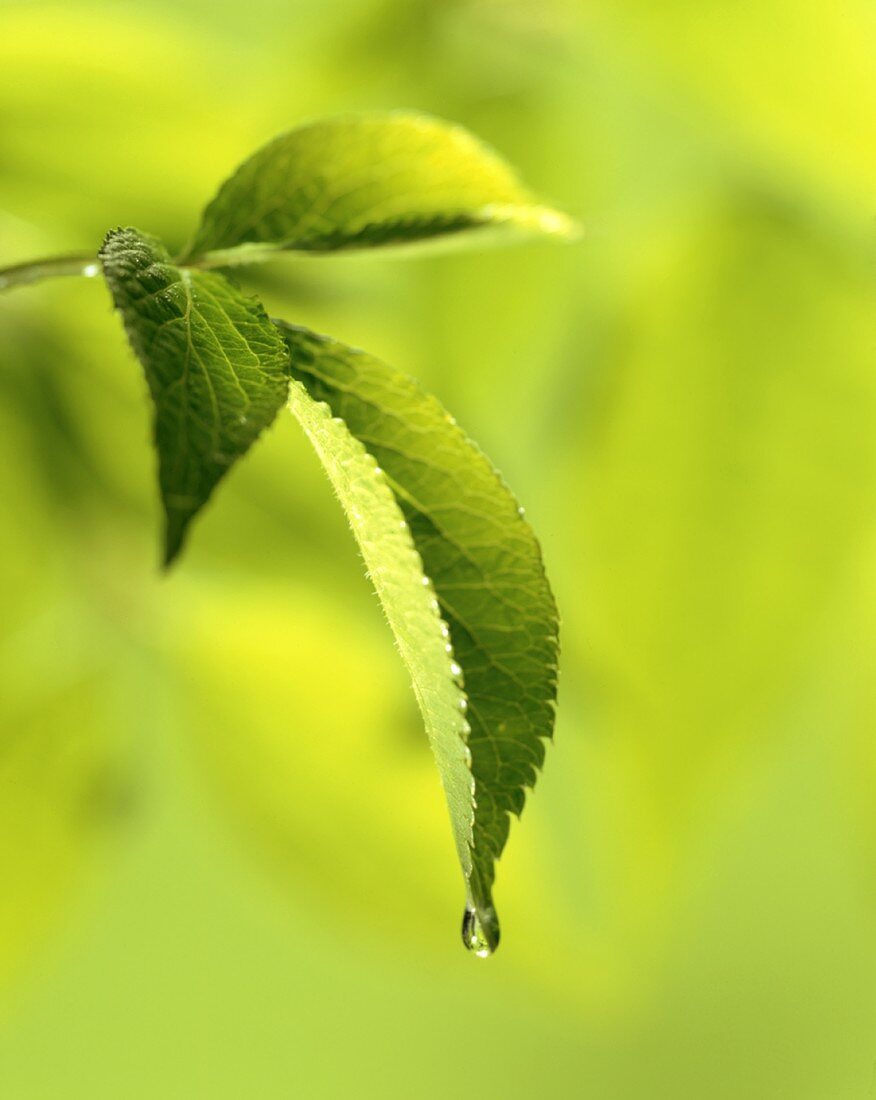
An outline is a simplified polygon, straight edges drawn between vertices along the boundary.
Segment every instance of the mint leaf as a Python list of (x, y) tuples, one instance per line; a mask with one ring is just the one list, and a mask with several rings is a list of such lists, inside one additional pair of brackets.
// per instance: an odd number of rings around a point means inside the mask
[(169, 565), (181, 549), (187, 527), (225, 473), (273, 420), (288, 394), (287, 352), (282, 339), (257, 300), (244, 295), (223, 275), (175, 267), (160, 241), (129, 228), (110, 232), (99, 254), (116, 307), (121, 311), (129, 340), (143, 366), (155, 409), (155, 437), (159, 461), (159, 481), (166, 519), (164, 561)]
[[(553, 731), (558, 647), (556, 609), (544, 572), (538, 542), (511, 494), (483, 454), (471, 443), (439, 404), (407, 376), (368, 355), (302, 329), (278, 321), (291, 353), (291, 407), (316, 447), (346, 511), (411, 675), (448, 796), (452, 827), (467, 887), (468, 902), (464, 933), (468, 946), (486, 955), (498, 943), (498, 924), (492, 900), (495, 864), (507, 841), (511, 813), (519, 814), (544, 758), (544, 741)], [(468, 741), (473, 793), (461, 768), (463, 737)], [(468, 731), (460, 721), (459, 703), (467, 703)]]
[(526, 233), (569, 234), (573, 226), (567, 216), (539, 204), (502, 159), (461, 127), (420, 114), (393, 112), (342, 116), (310, 124), (281, 135), (250, 157), (222, 187), (205, 211), (185, 262), (201, 259), (207, 253), (237, 251), (216, 257), (216, 263), (245, 262), (276, 250), (319, 252), (407, 243), (489, 227)]

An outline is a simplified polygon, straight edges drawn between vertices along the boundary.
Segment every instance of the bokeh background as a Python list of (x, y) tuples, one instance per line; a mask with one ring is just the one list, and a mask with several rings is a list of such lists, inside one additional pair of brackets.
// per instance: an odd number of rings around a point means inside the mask
[(171, 577), (158, 575), (158, 515), (145, 388), (99, 280), (60, 280), (2, 295), (0, 310), (0, 1096), (13, 1100), (444, 1096), (845, 1100), (876, 1096), (876, 265), (876, 9), (870, 0), (298, 0), (0, 0), (0, 264), (98, 245), (108, 227), (132, 223), (180, 248), (219, 181), (261, 142), (304, 119), (354, 108), (418, 107), (462, 122), (506, 153), (537, 191), (583, 220), (582, 242), (420, 258), (285, 260), (245, 278), (276, 313), (367, 348), (413, 373), (438, 395), (501, 467), (540, 534), (563, 617), (561, 702), (555, 746), (499, 870), (502, 950), (486, 964), (467, 956), (458, 939), (462, 895), (439, 785), (405, 675), (320, 468), (289, 417), (229, 477)]

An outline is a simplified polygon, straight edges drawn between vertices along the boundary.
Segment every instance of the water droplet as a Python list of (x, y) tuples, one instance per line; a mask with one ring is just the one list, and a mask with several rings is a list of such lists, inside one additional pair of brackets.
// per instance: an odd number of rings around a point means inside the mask
[(446, 653), (449, 655), (453, 653), (453, 648), (451, 644), (450, 643), (446, 643), (444, 647)]
[(451, 663), (450, 668), (451, 674), (455, 677), (462, 675), (462, 667), (455, 661)]
[(523, 506), (519, 506), (517, 510), (518, 511), (518, 515), (522, 517), (525, 516), (525, 509)]
[(441, 624), (441, 633), (444, 638), (448, 638), (450, 634), (449, 628), (447, 626), (443, 621)]
[(499, 942), (499, 926), (495, 911), (491, 906), (480, 915), (476, 909), (469, 905), (465, 910), (462, 923), (462, 939), (466, 948), (480, 958), (486, 958), (493, 954)]
[(464, 698), (460, 698), (459, 703), (459, 709), (463, 712), (467, 711), (468, 707), (468, 701)]
[(429, 587), (431, 583), (429, 577), (424, 575), (421, 579), (421, 582), (424, 587)]
[(94, 277), (99, 274), (100, 269), (99, 265), (95, 263), (89, 263), (82, 270), (83, 277)]
[(400, 529), (404, 530), (407, 529), (407, 525), (406, 521), (402, 520), (399, 524)]

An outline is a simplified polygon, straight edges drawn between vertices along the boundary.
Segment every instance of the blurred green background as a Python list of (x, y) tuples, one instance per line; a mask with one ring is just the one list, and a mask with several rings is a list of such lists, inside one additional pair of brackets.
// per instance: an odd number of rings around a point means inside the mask
[(302, 120), (352, 108), (417, 107), (464, 123), (508, 155), (535, 189), (585, 222), (583, 242), (417, 259), (286, 260), (245, 278), (275, 312), (368, 349), (420, 377), (499, 464), (540, 534), (563, 617), (563, 664), (556, 744), (498, 873), (504, 945), (488, 964), (469, 958), (458, 940), (462, 895), (438, 780), (404, 672), (323, 473), (289, 417), (231, 475), (172, 576), (158, 575), (158, 512), (144, 385), (100, 281), (58, 280), (0, 298), (0, 1095), (6, 1100), (328, 1097), (768, 1098), (838, 1100), (876, 1096), (876, 328), (873, 229), (876, 189), (876, 9), (870, 0), (306, 0), (0, 1), (0, 264), (94, 246), (109, 227), (132, 223), (180, 248), (219, 181), (261, 142)]

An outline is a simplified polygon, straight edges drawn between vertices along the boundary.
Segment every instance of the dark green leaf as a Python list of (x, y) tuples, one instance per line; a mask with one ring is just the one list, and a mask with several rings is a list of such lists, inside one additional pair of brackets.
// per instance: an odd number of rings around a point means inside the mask
[[(411, 673), (447, 790), (453, 829), (468, 888), (467, 942), (488, 953), (499, 939), (491, 894), (496, 862), (507, 840), (510, 812), (519, 814), (544, 756), (544, 741), (553, 732), (557, 658), (557, 617), (537, 541), (511, 494), (488, 461), (437, 402), (408, 377), (368, 355), (299, 328), (279, 323), (291, 351), (292, 408), (314, 442), (345, 508)], [(474, 784), (474, 804), (465, 801), (465, 778), (459, 772), (459, 740), (466, 735)], [(464, 689), (470, 731), (462, 733), (457, 710), (459, 685)]]
[(310, 124), (283, 134), (251, 156), (223, 186), (207, 208), (188, 255), (188, 261), (216, 252), (215, 262), (245, 262), (276, 250), (319, 252), (409, 243), (484, 228), (567, 235), (573, 227), (567, 216), (539, 204), (504, 161), (461, 127), (416, 113), (375, 113), (339, 117)]
[(166, 515), (165, 564), (169, 564), (180, 550), (189, 522), (207, 500), (218, 481), (273, 420), (286, 397), (288, 384), (286, 347), (257, 300), (243, 295), (228, 279), (218, 274), (175, 267), (161, 243), (130, 228), (109, 233), (100, 254), (116, 307), (121, 311), (130, 341), (143, 366), (155, 407), (155, 438), (158, 451), (160, 488)]

